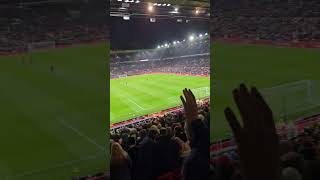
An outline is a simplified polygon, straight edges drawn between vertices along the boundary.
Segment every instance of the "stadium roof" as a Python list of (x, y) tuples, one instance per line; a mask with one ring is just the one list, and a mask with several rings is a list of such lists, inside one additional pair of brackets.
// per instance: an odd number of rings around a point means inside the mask
[(210, 15), (210, 8), (208, 0), (202, 1), (178, 0), (154, 0), (150, 1), (142, 0), (110, 0), (110, 15), (112, 16), (132, 18), (146, 17), (167, 18), (200, 18), (209, 19)]

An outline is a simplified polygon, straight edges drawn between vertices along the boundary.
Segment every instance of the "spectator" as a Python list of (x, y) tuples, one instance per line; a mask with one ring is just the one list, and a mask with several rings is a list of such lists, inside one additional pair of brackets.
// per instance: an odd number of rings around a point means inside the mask
[(128, 154), (123, 149), (119, 143), (116, 142), (112, 144), (111, 153), (110, 170), (112, 179), (131, 180), (131, 160)]

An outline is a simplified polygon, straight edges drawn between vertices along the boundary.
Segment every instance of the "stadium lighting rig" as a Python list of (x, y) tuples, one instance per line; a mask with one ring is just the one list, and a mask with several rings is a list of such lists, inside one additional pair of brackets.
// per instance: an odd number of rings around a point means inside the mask
[[(183, 41), (173, 41), (172, 44), (168, 43), (166, 43), (163, 45), (159, 45), (158, 44), (157, 49), (165, 48), (169, 48), (171, 46), (169, 45), (175, 46), (181, 43), (181, 42), (185, 42), (187, 40), (185, 39), (181, 40)], [(193, 34), (188, 37), (188, 39), (190, 42), (194, 41), (198, 39), (203, 39), (204, 36), (208, 36), (208, 33), (203, 34), (201, 33), (197, 36), (196, 36)]]
[[(133, 18), (149, 17), (151, 16), (155, 19), (163, 19), (167, 18), (174, 19), (179, 23), (187, 23), (191, 20), (194, 19), (209, 20), (209, 16), (207, 16), (209, 9), (209, 3), (197, 3), (199, 4), (191, 3), (180, 3), (177, 1), (172, 2), (168, 1), (164, 1), (156, 0), (152, 1), (142, 0), (110, 0), (110, 16), (115, 17), (120, 17), (126, 20), (130, 20)], [(125, 15), (131, 18), (124, 17)], [(152, 22), (157, 22), (153, 20)]]
[(192, 35), (189, 36), (189, 41), (193, 41), (194, 40), (194, 36)]
[(150, 4), (148, 6), (148, 12), (153, 12), (154, 10), (154, 6)]

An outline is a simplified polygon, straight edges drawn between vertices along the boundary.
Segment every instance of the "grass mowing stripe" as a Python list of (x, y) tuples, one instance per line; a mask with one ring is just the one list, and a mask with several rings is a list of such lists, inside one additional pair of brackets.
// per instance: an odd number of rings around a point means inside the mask
[[(124, 78), (116, 79), (112, 79), (110, 84), (111, 88), (111, 123), (113, 123), (148, 114), (160, 111), (167, 108), (174, 107), (181, 104), (179, 97), (181, 95), (182, 89), (186, 87), (192, 89), (203, 87), (210, 87), (209, 78), (205, 77), (186, 76), (182, 76), (171, 74), (147, 74), (145, 75), (131, 76)], [(133, 102), (128, 102), (130, 98)], [(139, 108), (142, 107), (143, 109)]]
[[(101, 153), (95, 146), (90, 145), (79, 136), (75, 136), (73, 131), (60, 125), (56, 118), (65, 118), (75, 129), (81, 129), (81, 132), (100, 144), (105, 143), (105, 127), (107, 127), (106, 112), (104, 96), (105, 90), (105, 73), (106, 45), (90, 45), (61, 49), (57, 49), (32, 53), (33, 63), (22, 63), (21, 56), (0, 57), (0, 100), (7, 105), (0, 105), (2, 124), (0, 131), (0, 137), (2, 144), (2, 148), (0, 148), (0, 177), (6, 177), (32, 171), (40, 167), (52, 167), (53, 164), (68, 161), (68, 159), (78, 159), (89, 154)], [(80, 168), (77, 175), (92, 174), (106, 169), (105, 158), (94, 160), (96, 162), (76, 163), (71, 167), (66, 167), (62, 169), (53, 169), (37, 174), (28, 175), (28, 178), (35, 180), (43, 180), (41, 179), (54, 180), (58, 179), (66, 180), (75, 174), (70, 168), (75, 167)], [(55, 73), (50, 73), (50, 65), (55, 65)], [(19, 176), (14, 179), (20, 179)], [(105, 155), (109, 153), (103, 153)]]
[(92, 159), (96, 159), (101, 156), (95, 155), (90, 155), (90, 156), (83, 158), (75, 160), (67, 161), (53, 165), (53, 166), (46, 168), (37, 169), (29, 171), (24, 172), (20, 174), (15, 175), (4, 178), (6, 180), (12, 180), (17, 178), (29, 176), (34, 174), (39, 173), (50, 170), (67, 166), (78, 163), (84, 161), (86, 161)]
[[(224, 116), (224, 108), (228, 106), (235, 110), (237, 109), (232, 98), (232, 90), (241, 83), (245, 83), (249, 86), (253, 85), (260, 89), (271, 88), (275, 86), (291, 82), (296, 82), (300, 80), (320, 80), (320, 75), (319, 71), (320, 63), (320, 53), (319, 49), (286, 48), (281, 48), (272, 46), (250, 45), (231, 44), (221, 43), (215, 43), (211, 48), (211, 52), (215, 51), (214, 60), (212, 58), (211, 69), (216, 73), (211, 77), (214, 84), (214, 94), (211, 96), (213, 104), (212, 119), (210, 124), (211, 128), (210, 139), (214, 141), (219, 139), (228, 137), (232, 135), (228, 124)], [(297, 116), (291, 116), (290, 119), (298, 118), (308, 114), (302, 113), (293, 113)], [(282, 120), (276, 118), (277, 123)], [(298, 104), (302, 102), (294, 102)]]

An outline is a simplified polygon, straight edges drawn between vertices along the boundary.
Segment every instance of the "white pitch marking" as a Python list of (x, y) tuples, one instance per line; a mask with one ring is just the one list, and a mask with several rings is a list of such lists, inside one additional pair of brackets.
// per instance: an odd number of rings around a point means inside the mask
[(89, 142), (97, 147), (102, 151), (105, 152), (105, 148), (104, 147), (100, 145), (92, 139), (77, 129), (69, 124), (65, 121), (64, 120), (60, 120), (61, 123), (66, 127), (70, 129), (80, 136), (87, 140)]
[(128, 98), (128, 100), (134, 104), (142, 110), (146, 110), (131, 99), (129, 98)]
[(21, 177), (32, 175), (38, 173), (40, 173), (44, 171), (49, 171), (49, 170), (63, 167), (74, 164), (78, 163), (82, 161), (86, 161), (91, 159), (95, 159), (99, 156), (95, 155), (90, 155), (90, 156), (80, 159), (76, 160), (66, 161), (62, 163), (59, 163), (47, 168), (37, 169), (29, 171), (24, 172), (20, 174), (15, 175), (5, 178), (6, 180), (15, 179)]

